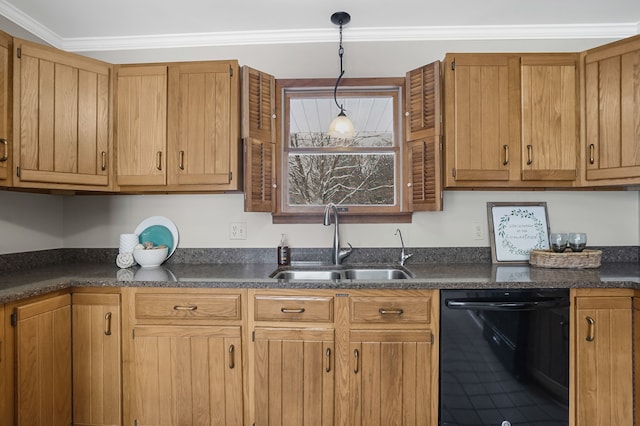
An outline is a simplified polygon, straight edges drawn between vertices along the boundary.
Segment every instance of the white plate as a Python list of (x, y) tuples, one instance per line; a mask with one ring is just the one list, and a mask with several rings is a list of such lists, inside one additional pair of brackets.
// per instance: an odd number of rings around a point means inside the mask
[(136, 235), (140, 235), (146, 229), (151, 226), (158, 225), (166, 227), (171, 233), (173, 238), (173, 244), (171, 249), (167, 257), (167, 259), (171, 257), (178, 245), (179, 240), (179, 236), (177, 228), (175, 224), (169, 219), (163, 216), (153, 216), (145, 219), (138, 225), (134, 231)]

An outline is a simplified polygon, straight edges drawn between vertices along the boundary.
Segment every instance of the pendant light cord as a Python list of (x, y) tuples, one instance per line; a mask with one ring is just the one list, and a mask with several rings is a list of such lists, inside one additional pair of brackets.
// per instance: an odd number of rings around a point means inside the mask
[(337, 89), (342, 77), (344, 73), (343, 64), (343, 59), (344, 49), (342, 43), (342, 27), (343, 29), (342, 21), (340, 21), (339, 40), (339, 48), (338, 53), (340, 61), (340, 73), (337, 79), (334, 89), (334, 100), (336, 104), (340, 110), (341, 115), (344, 111), (343, 105), (339, 104), (337, 100)]

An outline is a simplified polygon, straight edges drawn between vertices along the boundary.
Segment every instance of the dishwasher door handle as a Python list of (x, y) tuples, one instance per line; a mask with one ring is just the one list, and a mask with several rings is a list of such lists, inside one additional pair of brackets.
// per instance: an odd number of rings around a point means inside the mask
[(524, 301), (520, 300), (508, 301), (498, 301), (470, 299), (449, 299), (445, 300), (445, 304), (449, 309), (472, 310), (521, 311), (565, 307), (569, 305), (568, 299), (560, 298), (551, 298), (549, 299), (528, 300)]

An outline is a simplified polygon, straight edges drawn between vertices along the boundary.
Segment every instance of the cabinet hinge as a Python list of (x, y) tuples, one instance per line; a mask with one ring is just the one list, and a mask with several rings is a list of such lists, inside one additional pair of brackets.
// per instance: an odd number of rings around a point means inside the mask
[(10, 323), (12, 327), (16, 327), (17, 325), (17, 313), (14, 311), (10, 316)]
[(21, 48), (17, 48), (17, 58), (21, 58)]
[(452, 170), (452, 174), (455, 179), (456, 176), (456, 168), (453, 168)]
[(18, 166), (17, 165), (16, 170), (17, 177), (21, 177), (21, 173), (20, 166)]
[(455, 68), (455, 61), (456, 60), (452, 61), (451, 66), (451, 68), (454, 72)]
[(233, 77), (233, 69), (230, 65), (229, 67), (229, 73), (230, 77)]

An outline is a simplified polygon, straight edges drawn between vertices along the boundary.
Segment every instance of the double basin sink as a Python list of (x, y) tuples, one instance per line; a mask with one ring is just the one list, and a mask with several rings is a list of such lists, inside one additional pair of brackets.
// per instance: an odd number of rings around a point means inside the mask
[(300, 267), (280, 268), (273, 272), (269, 277), (273, 278), (287, 280), (366, 280), (377, 281), (386, 280), (409, 279), (414, 277), (410, 271), (400, 266), (381, 266), (377, 265), (369, 266), (357, 266), (341, 265), (343, 266), (319, 267)]

